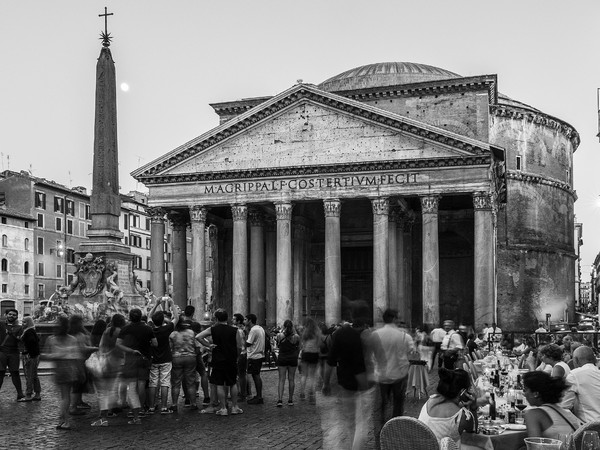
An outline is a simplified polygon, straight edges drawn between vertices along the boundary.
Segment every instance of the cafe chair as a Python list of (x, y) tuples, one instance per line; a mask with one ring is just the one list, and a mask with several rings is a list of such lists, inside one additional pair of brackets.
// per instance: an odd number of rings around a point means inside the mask
[(459, 449), (456, 443), (452, 438), (448, 437), (444, 437), (440, 442), (440, 450), (459, 450)]
[(440, 450), (437, 438), (431, 430), (423, 422), (411, 417), (402, 416), (400, 417), (395, 417), (386, 422), (382, 428), (380, 434), (380, 438), (381, 450), (407, 449), (416, 450)]
[(571, 446), (569, 450), (573, 450), (580, 449), (582, 444), (583, 436), (585, 431), (597, 431), (600, 435), (600, 421), (593, 421), (586, 423), (573, 433), (571, 441)]

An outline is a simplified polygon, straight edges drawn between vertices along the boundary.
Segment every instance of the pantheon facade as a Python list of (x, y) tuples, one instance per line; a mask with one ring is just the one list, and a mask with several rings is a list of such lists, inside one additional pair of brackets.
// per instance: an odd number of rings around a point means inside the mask
[[(397, 62), (373, 64), (351, 69), (316, 85), (301, 82), (274, 96), (213, 103), (221, 124), (131, 173), (149, 188), (149, 204), (152, 217), (152, 284), (155, 294), (165, 290), (163, 238), (165, 219), (173, 224), (173, 296), (178, 304), (193, 303), (198, 309), (224, 307), (231, 312), (256, 313), (261, 324), (280, 325), (288, 318), (299, 324), (307, 315), (330, 324), (349, 318), (354, 305), (368, 305), (375, 324), (385, 309), (393, 306), (408, 325), (436, 324), (447, 318), (478, 327), (496, 321), (504, 329), (525, 330), (549, 313), (555, 318), (574, 311), (574, 225), (573, 154), (579, 143), (578, 133), (567, 123), (499, 93), (497, 75), (465, 76), (425, 64)], [(211, 277), (207, 277), (207, 251), (211, 251)]]

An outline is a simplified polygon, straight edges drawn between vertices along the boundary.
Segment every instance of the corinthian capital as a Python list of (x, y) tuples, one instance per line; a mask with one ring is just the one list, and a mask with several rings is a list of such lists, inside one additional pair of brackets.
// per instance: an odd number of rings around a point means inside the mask
[(376, 215), (388, 215), (389, 213), (389, 199), (386, 197), (382, 197), (380, 198), (372, 199), (372, 204), (373, 214)]
[(421, 202), (422, 214), (438, 214), (438, 208), (440, 197), (439, 195), (429, 195), (420, 197)]
[(325, 217), (340, 217), (341, 211), (341, 203), (339, 199), (324, 199), (324, 209)]
[(293, 207), (292, 203), (288, 202), (283, 202), (279, 203), (275, 203), (276, 215), (277, 220), (291, 220)]
[(161, 223), (164, 222), (164, 217), (166, 213), (166, 212), (163, 208), (157, 207), (146, 207), (145, 209), (147, 214), (151, 217), (151, 222), (157, 222)]
[(488, 192), (474, 192), (473, 195), (474, 210), (493, 210), (493, 200), (492, 195)]
[(201, 222), (205, 223), (206, 222), (207, 214), (207, 210), (206, 208), (199, 205), (195, 205), (190, 207), (190, 217), (192, 222)]
[(233, 221), (246, 221), (248, 216), (248, 209), (246, 205), (242, 204), (235, 204), (231, 206), (232, 214)]

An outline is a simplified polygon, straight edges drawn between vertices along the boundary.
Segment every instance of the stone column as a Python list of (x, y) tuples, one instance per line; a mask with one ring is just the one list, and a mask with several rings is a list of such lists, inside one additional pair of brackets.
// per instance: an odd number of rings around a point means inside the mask
[(388, 298), (389, 252), (388, 246), (389, 232), (388, 220), (389, 208), (389, 202), (388, 198), (383, 197), (381, 198), (372, 199), (373, 217), (373, 324), (382, 323), (382, 314), (389, 306)]
[(414, 219), (412, 213), (406, 215), (399, 230), (399, 241), (402, 241), (402, 257), (397, 260), (402, 262), (402, 267), (403, 287), (402, 285), (403, 299), (402, 310), (407, 323), (412, 323), (412, 301), (413, 297), (412, 288), (412, 230)]
[(477, 192), (473, 194), (474, 204), (474, 323), (475, 329), (481, 329), (484, 323), (496, 322), (495, 293), (495, 270), (494, 266), (495, 256), (495, 235), (493, 215), (493, 200), (491, 194), (487, 192)]
[(196, 317), (202, 317), (206, 307), (206, 253), (205, 228), (207, 213), (207, 209), (198, 205), (190, 207), (190, 212), (192, 236), (192, 248), (191, 263), (192, 267), (191, 276), (191, 295), (190, 304), (195, 307), (196, 313)]
[(276, 221), (272, 218), (266, 219), (266, 236), (265, 251), (266, 255), (265, 260), (266, 270), (265, 268), (266, 298), (265, 306), (266, 312), (266, 323), (268, 327), (274, 327), (277, 323), (277, 304), (276, 275), (277, 246), (276, 231)]
[(257, 318), (257, 323), (261, 325), (265, 325), (265, 253), (264, 230), (264, 223), (263, 218), (259, 211), (252, 209), (249, 211), (250, 217), (250, 312), (256, 314)]
[(248, 240), (247, 225), (248, 209), (246, 205), (240, 204), (231, 205), (233, 224), (232, 281), (232, 314), (239, 313), (245, 315), (249, 313), (248, 308)]
[(341, 202), (337, 199), (324, 199), (325, 225), (325, 320), (327, 325), (341, 322), (341, 233), (340, 228)]
[[(389, 307), (397, 310), (401, 315), (400, 306), (400, 293), (398, 289), (398, 272), (402, 266), (398, 261), (397, 222), (398, 212), (394, 209), (390, 209), (388, 217), (388, 270), (388, 301)], [(404, 316), (400, 318), (404, 320)]]
[(291, 240), (292, 236), (291, 231), (292, 206), (291, 202), (275, 203), (277, 222), (277, 274), (276, 285), (277, 307), (277, 325), (282, 326), (285, 319), (293, 319), (292, 286), (292, 253)]
[(422, 249), (423, 269), (422, 281), (423, 313), (423, 323), (425, 324), (438, 326), (440, 321), (439, 312), (439, 247), (438, 224), (438, 211), (439, 195), (421, 196), (422, 218)]
[(211, 258), (212, 260), (211, 275), (210, 283), (207, 283), (206, 311), (205, 312), (209, 314), (208, 318), (210, 318), (210, 312), (215, 310), (214, 306), (215, 302), (220, 302), (219, 295), (219, 287), (221, 274), (219, 269), (221, 256), (219, 253), (219, 248), (220, 248), (218, 236), (218, 228), (212, 223), (208, 228), (208, 237), (210, 244)]
[(165, 270), (165, 250), (164, 246), (165, 224), (165, 211), (161, 208), (148, 207), (146, 210), (151, 218), (151, 284), (150, 289), (157, 298), (166, 295)]
[(187, 241), (186, 237), (187, 225), (187, 220), (183, 215), (177, 214), (172, 214), (170, 218), (172, 225), (172, 249), (173, 271), (173, 288), (172, 297), (176, 305), (177, 305), (183, 310), (187, 304)]
[(293, 226), (293, 249), (292, 253), (293, 275), (293, 322), (300, 325), (303, 321), (303, 286), (304, 268), (304, 239), (306, 232), (306, 227), (296, 222)]

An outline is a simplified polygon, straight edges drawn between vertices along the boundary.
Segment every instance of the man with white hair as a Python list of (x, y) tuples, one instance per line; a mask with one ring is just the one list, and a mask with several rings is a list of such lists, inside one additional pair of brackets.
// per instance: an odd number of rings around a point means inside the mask
[(575, 367), (565, 379), (569, 387), (565, 392), (560, 406), (571, 411), (581, 420), (585, 423), (600, 420), (600, 401), (597, 400), (600, 396), (600, 371), (596, 365), (596, 359), (593, 351), (590, 347), (584, 346), (580, 346), (573, 351), (573, 359)]

